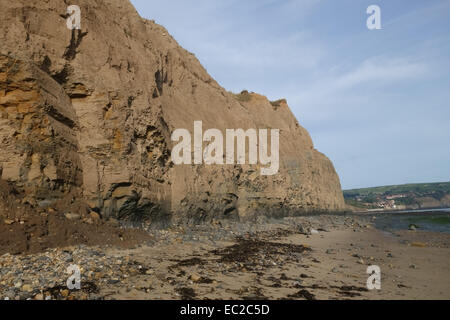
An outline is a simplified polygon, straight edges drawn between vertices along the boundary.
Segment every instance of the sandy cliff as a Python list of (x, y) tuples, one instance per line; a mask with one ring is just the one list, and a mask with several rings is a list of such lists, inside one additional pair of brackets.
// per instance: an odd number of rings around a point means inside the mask
[[(344, 204), (339, 179), (331, 162), (315, 149), (307, 131), (299, 125), (285, 101), (272, 104), (263, 96), (251, 92), (242, 100), (225, 90), (208, 74), (194, 55), (181, 48), (163, 27), (140, 17), (129, 1), (117, 0), (76, 1), (82, 10), (81, 30), (69, 30), (66, 26), (66, 1), (0, 0), (2, 15), (0, 28), (0, 178), (27, 193), (26, 202), (36, 208), (55, 207), (65, 211), (98, 212), (105, 218), (112, 217), (132, 221), (145, 221), (156, 224), (174, 221), (199, 222), (219, 218), (249, 218), (259, 214), (282, 215), (304, 212), (343, 210)], [(174, 165), (171, 161), (171, 133), (178, 128), (192, 129), (195, 120), (203, 120), (203, 129), (272, 128), (280, 129), (280, 170), (276, 176), (260, 176), (258, 165)]]

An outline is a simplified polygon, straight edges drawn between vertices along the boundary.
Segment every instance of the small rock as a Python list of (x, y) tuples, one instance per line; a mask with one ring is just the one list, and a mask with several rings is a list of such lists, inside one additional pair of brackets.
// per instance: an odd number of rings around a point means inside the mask
[(23, 292), (29, 292), (33, 291), (33, 288), (30, 286), (32, 285), (26, 284), (22, 286), (21, 289)]
[(188, 278), (194, 282), (199, 282), (202, 278), (202, 277), (196, 274), (193, 274)]
[(5, 219), (4, 222), (6, 225), (10, 225), (14, 224), (15, 221), (10, 219)]
[(310, 235), (310, 231), (302, 225), (299, 225), (298, 228), (299, 233), (305, 235)]
[(67, 253), (62, 257), (65, 262), (73, 262), (73, 256), (69, 253)]
[(90, 215), (91, 218), (95, 221), (97, 221), (101, 219), (100, 215), (97, 212), (91, 211), (89, 215)]
[(82, 217), (78, 214), (72, 213), (66, 213), (65, 215), (66, 219), (71, 220), (78, 220)]
[(425, 243), (418, 242), (415, 242), (411, 243), (411, 246), (414, 247), (418, 247), (423, 248), (427, 247), (427, 244)]
[(106, 282), (109, 284), (116, 284), (120, 282), (120, 280), (116, 278), (112, 278), (114, 279), (110, 279)]
[(68, 289), (63, 289), (65, 290), (61, 290), (60, 292), (62, 296), (66, 298), (68, 297), (70, 293)]
[(11, 289), (9, 290), (4, 293), (4, 297), (5, 296), (11, 299), (14, 299), (15, 295), (16, 295), (16, 293), (14, 289)]
[(44, 295), (40, 293), (41, 294), (37, 294), (34, 298), (34, 300), (39, 300), (40, 301), (44, 300)]

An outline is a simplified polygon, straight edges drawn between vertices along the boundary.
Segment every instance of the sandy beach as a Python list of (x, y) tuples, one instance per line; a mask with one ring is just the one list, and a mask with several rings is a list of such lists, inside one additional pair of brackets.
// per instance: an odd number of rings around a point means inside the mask
[[(154, 266), (155, 277), (143, 277), (134, 283), (138, 289), (122, 290), (117, 293), (111, 293), (111, 298), (124, 299), (177, 299), (178, 295), (174, 295), (167, 277), (173, 276), (173, 272), (164, 272), (170, 269), (178, 275), (174, 281), (182, 280), (186, 288), (192, 289), (192, 295), (186, 298), (205, 299), (433, 299), (450, 299), (450, 266), (449, 237), (433, 234), (409, 234), (389, 235), (377, 230), (370, 229), (362, 231), (337, 230), (308, 237), (303, 235), (293, 234), (276, 239), (275, 243), (290, 245), (302, 245), (312, 250), (297, 257), (290, 251), (271, 256), (268, 267), (247, 270), (245, 261), (242, 265), (216, 265), (216, 257), (209, 253), (218, 247), (205, 246), (198, 250), (194, 246), (184, 245), (159, 249), (143, 248), (129, 252), (135, 256), (139, 257), (144, 264)], [(367, 265), (377, 265), (381, 268), (382, 282), (381, 290), (366, 290), (367, 275)], [(173, 259), (189, 262), (193, 257), (201, 260), (191, 261), (193, 265), (174, 264), (167, 261)], [(220, 243), (218, 248), (226, 248), (234, 243)], [(139, 286), (154, 289), (147, 292), (139, 291)], [(312, 295), (307, 297), (307, 291)], [(267, 255), (261, 258), (268, 259)]]
[[(218, 223), (215, 232), (209, 228), (191, 230), (181, 228), (153, 233), (154, 241), (128, 249), (114, 247), (87, 247), (83, 246), (48, 250), (41, 253), (15, 256), (1, 255), (2, 279), (0, 286), (0, 297), (14, 299), (182, 299), (190, 300), (219, 299), (298, 299), (450, 299), (450, 234), (419, 231), (386, 232), (374, 229), (372, 216), (321, 216), (313, 217), (288, 218), (257, 224), (246, 224), (231, 223), (225, 226)], [(66, 269), (71, 263), (81, 268), (82, 289), (71, 291), (66, 289)], [(369, 265), (379, 266), (381, 270), (381, 290), (368, 290), (366, 284), (369, 276), (366, 272)]]

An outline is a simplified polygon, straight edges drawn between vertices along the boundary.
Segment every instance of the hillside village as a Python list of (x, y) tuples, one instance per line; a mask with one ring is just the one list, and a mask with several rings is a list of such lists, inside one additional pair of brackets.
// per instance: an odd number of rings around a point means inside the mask
[(450, 183), (436, 183), (432, 184), (419, 184), (370, 188), (348, 190), (344, 191), (344, 197), (347, 204), (357, 208), (371, 210), (394, 210), (417, 209), (443, 208), (450, 206)]

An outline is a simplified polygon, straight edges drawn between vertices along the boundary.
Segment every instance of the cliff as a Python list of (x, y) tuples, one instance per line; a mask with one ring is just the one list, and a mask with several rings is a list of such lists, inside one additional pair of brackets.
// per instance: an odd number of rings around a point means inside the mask
[[(277, 216), (306, 212), (343, 210), (345, 206), (338, 177), (331, 162), (322, 154), (315, 150), (308, 132), (300, 126), (283, 99), (273, 104), (263, 96), (251, 92), (236, 96), (226, 91), (208, 74), (194, 55), (181, 48), (163, 27), (140, 17), (129, 1), (117, 0), (76, 1), (81, 9), (81, 30), (69, 30), (66, 25), (67, 4), (63, 1), (0, 0), (2, 15), (0, 26), (0, 179), (28, 194), (24, 200), (34, 208), (54, 208), (65, 213), (77, 210), (81, 216), (95, 210), (104, 218), (112, 217), (128, 221), (145, 221), (150, 224), (165, 224), (172, 221), (199, 222), (222, 218), (246, 219), (262, 214)], [(174, 165), (171, 160), (171, 133), (178, 128), (192, 129), (194, 121), (203, 121), (203, 129), (272, 128), (280, 129), (280, 169), (277, 175), (261, 176), (258, 165)]]

